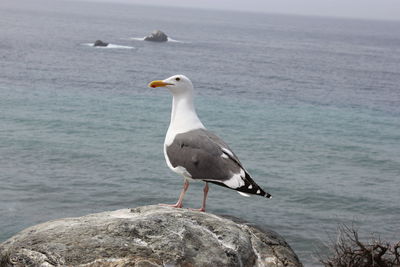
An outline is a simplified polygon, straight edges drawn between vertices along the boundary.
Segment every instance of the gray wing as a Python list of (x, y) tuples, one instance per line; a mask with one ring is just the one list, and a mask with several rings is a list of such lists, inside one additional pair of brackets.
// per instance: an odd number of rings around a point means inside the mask
[(233, 160), (228, 160), (224, 156), (223, 147), (226, 146), (219, 138), (202, 129), (198, 129), (184, 133), (178, 134), (171, 145), (167, 147), (166, 151), (170, 162), (173, 167), (181, 166), (187, 170), (193, 179), (211, 180), (222, 181), (229, 179), (232, 175), (232, 173), (240, 173), (240, 165)]
[(209, 138), (219, 146), (224, 154), (225, 154), (234, 161), (242, 168), (244, 168), (243, 167), (239, 159), (226, 143), (223, 140), (213, 133), (205, 130), (202, 130), (207, 137)]
[(260, 195), (268, 197), (271, 196), (262, 190), (251, 178), (242, 165), (237, 157), (223, 140), (214, 134), (204, 129), (197, 129), (185, 133), (177, 134), (171, 145), (166, 147), (166, 152), (170, 162), (173, 167), (184, 167), (193, 179), (199, 179), (212, 182), (242, 192)]

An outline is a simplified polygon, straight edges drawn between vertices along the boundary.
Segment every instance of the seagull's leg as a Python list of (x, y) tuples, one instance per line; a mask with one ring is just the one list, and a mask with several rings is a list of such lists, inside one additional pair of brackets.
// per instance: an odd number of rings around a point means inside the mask
[(206, 202), (207, 197), (209, 189), (208, 182), (207, 183), (206, 181), (205, 186), (203, 190), (204, 194), (203, 198), (202, 207), (198, 210), (204, 212), (205, 212)]
[(208, 182), (205, 182), (205, 185), (203, 190), (204, 194), (202, 203), (202, 207), (199, 209), (191, 209), (194, 210), (202, 212), (205, 212), (206, 205), (206, 201), (209, 189)]
[(183, 199), (185, 194), (188, 189), (189, 185), (189, 183), (187, 179), (184, 180), (183, 188), (181, 192), (178, 200), (176, 204), (158, 204), (162, 206), (167, 206), (177, 208), (182, 208), (183, 206)]

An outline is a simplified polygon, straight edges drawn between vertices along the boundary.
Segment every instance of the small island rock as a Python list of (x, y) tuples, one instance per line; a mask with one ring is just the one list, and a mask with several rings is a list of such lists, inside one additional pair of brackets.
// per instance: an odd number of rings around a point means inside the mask
[(234, 219), (201, 212), (157, 206), (145, 206), (132, 209), (125, 209), (88, 215), (82, 217), (62, 219), (51, 221), (27, 228), (6, 241), (0, 244), (0, 267), (19, 266), (44, 266), (48, 267), (57, 266), (79, 266), (83, 267), (108, 266), (218, 266), (261, 266), (302, 266), (294, 252), (281, 236), (270, 230), (262, 230), (245, 222)]
[(145, 41), (161, 42), (165, 42), (168, 41), (168, 36), (163, 32), (159, 30), (155, 30), (149, 35), (144, 38)]
[(94, 44), (92, 45), (96, 47), (96, 46), (105, 47), (106, 47), (110, 44), (105, 42), (104, 42), (100, 40), (96, 40)]

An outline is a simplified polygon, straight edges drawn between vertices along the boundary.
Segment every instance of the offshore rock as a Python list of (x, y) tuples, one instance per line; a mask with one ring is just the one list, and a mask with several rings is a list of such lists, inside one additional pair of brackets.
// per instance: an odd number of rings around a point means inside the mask
[(168, 36), (163, 32), (159, 30), (155, 30), (149, 35), (144, 38), (145, 41), (163, 42), (169, 41), (168, 40)]
[(95, 46), (106, 47), (110, 44), (105, 42), (104, 42), (100, 40), (96, 40), (94, 44), (92, 45)]
[(48, 267), (57, 266), (79, 266), (83, 267), (112, 266), (208, 266), (302, 266), (296, 255), (287, 243), (279, 235), (272, 231), (266, 231), (237, 220), (200, 212), (159, 206), (144, 206), (132, 209), (125, 209), (88, 215), (82, 217), (61, 219), (47, 222), (26, 229), (0, 244), (0, 266), (44, 266)]

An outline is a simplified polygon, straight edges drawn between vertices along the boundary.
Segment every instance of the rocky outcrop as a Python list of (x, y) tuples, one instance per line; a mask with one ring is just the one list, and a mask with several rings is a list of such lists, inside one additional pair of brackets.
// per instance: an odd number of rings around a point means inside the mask
[(92, 45), (96, 47), (96, 46), (105, 47), (106, 47), (110, 44), (105, 42), (104, 42), (100, 40), (96, 40), (94, 44)]
[(297, 256), (286, 242), (279, 235), (272, 231), (264, 231), (247, 223), (207, 213), (157, 206), (145, 206), (138, 208), (99, 213), (75, 218), (68, 218), (51, 221), (25, 229), (0, 245), (0, 266), (79, 266), (83, 267), (108, 266), (232, 266), (301, 266)]
[(155, 30), (149, 35), (144, 38), (145, 41), (161, 42), (165, 42), (168, 41), (168, 36), (163, 32), (159, 30)]

